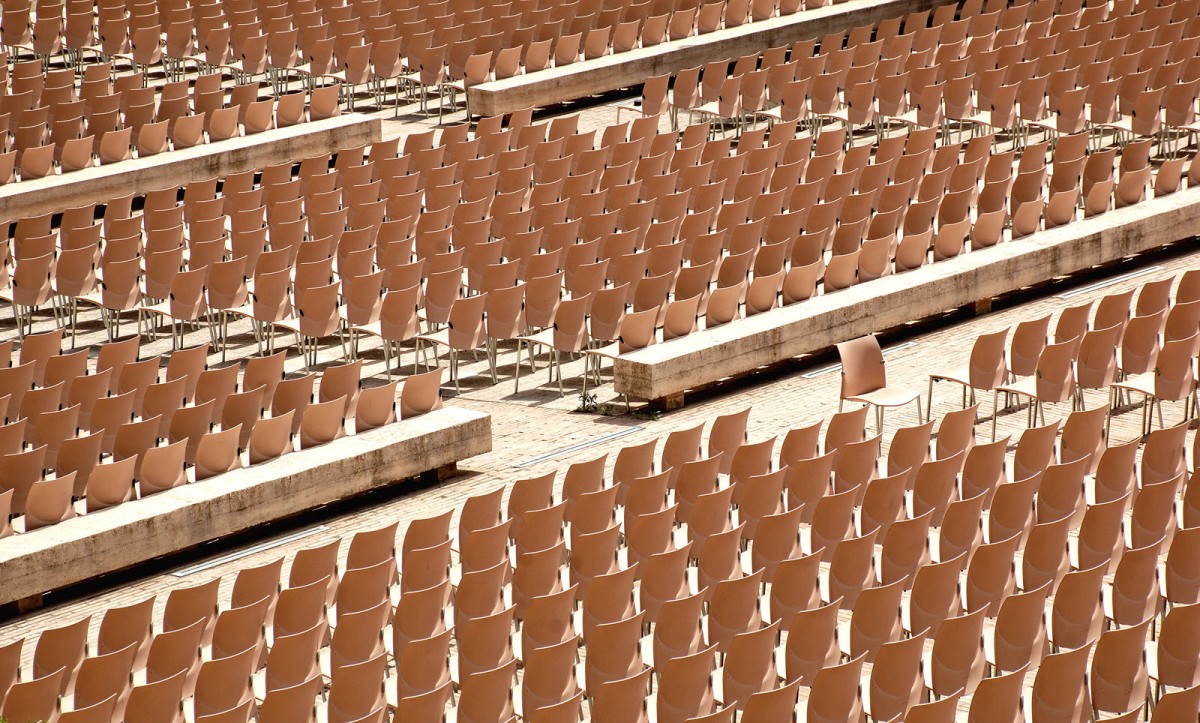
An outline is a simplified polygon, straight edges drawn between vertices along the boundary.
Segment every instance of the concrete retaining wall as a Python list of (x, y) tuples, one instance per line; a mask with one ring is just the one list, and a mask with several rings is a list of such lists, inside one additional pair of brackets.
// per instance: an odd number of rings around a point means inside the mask
[(667, 400), (670, 407), (682, 403), (681, 395), (688, 390), (802, 354), (824, 350), (842, 341), (900, 325), (1089, 268), (1200, 235), (1200, 188), (1194, 188), (984, 249), (869, 282), (634, 352), (616, 359), (614, 375), (616, 391), (647, 400)]
[(490, 415), (457, 407), (449, 407), (265, 463), (185, 486), (0, 541), (0, 605), (37, 598), (44, 593), (275, 521), (360, 493), (452, 465), (461, 460), (492, 450)]
[(381, 138), (381, 119), (358, 114), (347, 114), (331, 118), (178, 150), (44, 178), (10, 183), (0, 187), (0, 223), (94, 203), (101, 203), (123, 196), (185, 185), (191, 181), (223, 177), (230, 174), (284, 162), (294, 162), (343, 149), (372, 144)]
[(732, 59), (773, 47), (789, 46), (797, 40), (822, 37), (826, 34), (930, 9), (936, 4), (933, 0), (851, 0), (844, 3), (806, 11), (616, 54), (473, 86), (468, 91), (472, 113), (485, 116), (498, 115), (530, 107), (541, 107), (641, 84), (650, 76), (672, 73), (725, 57)]

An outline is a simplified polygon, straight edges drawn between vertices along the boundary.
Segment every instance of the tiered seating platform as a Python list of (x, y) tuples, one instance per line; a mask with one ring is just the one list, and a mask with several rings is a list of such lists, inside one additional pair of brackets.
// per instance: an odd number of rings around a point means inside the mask
[(683, 404), (684, 392), (800, 355), (824, 350), (839, 342), (879, 330), (889, 329), (957, 307), (989, 302), (996, 296), (1200, 235), (1200, 189), (1190, 189), (1039, 233), (1024, 239), (974, 251), (906, 272), (809, 299), (803, 303), (787, 306), (619, 356), (614, 361), (615, 391), (673, 408)]
[(299, 161), (342, 149), (373, 144), (381, 139), (381, 119), (357, 114), (347, 114), (283, 128), (272, 129), (250, 136), (239, 137), (141, 158), (130, 159), (118, 164), (87, 168), (64, 175), (53, 176), (0, 186), (0, 220), (9, 221), (107, 201), (114, 198), (182, 185), (193, 181), (218, 177), (286, 162)]
[(586, 60), (567, 65), (472, 85), (467, 90), (471, 112), (477, 115), (499, 115), (530, 107), (542, 107), (641, 84), (650, 76), (674, 72), (722, 57), (733, 58), (770, 47), (788, 46), (799, 40), (821, 37), (827, 33), (931, 9), (935, 4), (930, 0), (852, 0), (845, 2), (681, 39)]
[(299, 451), (267, 463), (236, 470), (198, 484), (186, 485), (95, 513), (74, 518), (34, 533), (6, 538), (0, 546), (0, 569), (5, 570), (0, 603), (36, 604), (42, 593), (71, 585), (298, 514), (375, 488), (418, 477), (450, 473), (458, 462), (492, 450), (490, 416), (458, 407), (449, 407), (338, 440), (323, 446)]

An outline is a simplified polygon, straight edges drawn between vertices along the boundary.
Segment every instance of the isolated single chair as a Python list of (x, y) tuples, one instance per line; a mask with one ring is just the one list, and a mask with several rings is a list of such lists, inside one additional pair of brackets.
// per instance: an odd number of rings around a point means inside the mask
[(845, 400), (860, 402), (876, 408), (876, 430), (882, 433), (884, 408), (900, 406), (915, 401), (917, 405), (918, 423), (923, 419), (922, 409), (919, 391), (896, 387), (889, 387), (886, 379), (885, 364), (878, 340), (875, 336), (870, 335), (838, 344), (837, 348), (842, 365), (841, 387), (839, 405), (840, 413)]

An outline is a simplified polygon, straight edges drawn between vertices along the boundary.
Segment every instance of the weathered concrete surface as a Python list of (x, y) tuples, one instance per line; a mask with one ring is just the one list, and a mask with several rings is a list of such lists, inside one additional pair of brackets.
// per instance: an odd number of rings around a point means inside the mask
[(927, 265), (913, 271), (893, 275), (640, 350), (614, 360), (614, 390), (640, 399), (669, 400), (691, 389), (805, 353), (821, 350), (848, 339), (890, 328), (1065, 275), (1200, 235), (1200, 188), (1193, 188), (1030, 236)]
[(0, 222), (55, 212), (92, 203), (101, 203), (117, 197), (180, 186), (195, 180), (209, 179), (279, 163), (295, 161), (347, 148), (371, 144), (381, 139), (381, 122), (379, 118), (356, 114), (346, 114), (331, 118), (202, 145), (44, 178), (10, 183), (0, 187)]
[(936, 0), (850, 0), (844, 3), (801, 12), (625, 52), (477, 85), (468, 89), (472, 113), (485, 116), (498, 115), (530, 107), (540, 107), (641, 84), (649, 77), (700, 65), (724, 57), (732, 59), (743, 55), (760, 53), (764, 48), (788, 46), (798, 40), (821, 37), (830, 32), (841, 31), (932, 8)]
[(492, 450), (491, 417), (481, 412), (449, 406), (441, 410), (233, 472), (0, 541), (0, 604), (12, 603), (251, 528), (427, 472)]

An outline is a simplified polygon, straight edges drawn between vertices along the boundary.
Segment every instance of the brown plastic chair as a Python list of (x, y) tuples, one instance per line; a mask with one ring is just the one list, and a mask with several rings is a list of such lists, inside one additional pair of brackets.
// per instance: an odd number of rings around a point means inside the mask
[(630, 723), (648, 723), (649, 717), (645, 692), (649, 689), (651, 678), (654, 670), (647, 668), (641, 672), (622, 680), (610, 681), (589, 689), (592, 718), (597, 719), (630, 721)]
[(975, 404), (975, 391), (990, 391), (1003, 382), (1007, 373), (1004, 350), (1008, 329), (981, 335), (974, 341), (967, 368), (929, 374), (929, 393), (926, 410), (928, 415), (932, 414), (932, 394), (934, 382), (946, 380), (961, 385), (963, 389), (963, 407), (967, 408), (969, 392), (969, 404)]
[(77, 515), (72, 502), (72, 494), (75, 483), (75, 472), (66, 475), (32, 482), (25, 504), (25, 532), (62, 522)]
[(239, 653), (223, 658), (206, 661), (201, 666), (197, 677), (193, 705), (196, 717), (201, 720), (205, 716), (213, 716), (254, 704), (254, 696), (251, 683), (251, 676), (254, 670), (258, 651), (254, 646)]
[(79, 720), (91, 719), (85, 711), (91, 709), (103, 710), (103, 704), (109, 704), (106, 715), (102, 719), (107, 722), (113, 715), (113, 708), (119, 704), (124, 707), (132, 684), (133, 670), (133, 659), (137, 654), (137, 644), (132, 643), (121, 650), (84, 659), (80, 666), (73, 697), (74, 710), (80, 711)]
[(1103, 607), (1101, 603), (1101, 588), (1106, 565), (1098, 565), (1093, 568), (1071, 572), (1066, 575), (1055, 592), (1052, 608), (1047, 617), (1047, 635), (1051, 644), (1056, 650), (1073, 649), (1095, 641), (1099, 634), (1104, 620)]
[(716, 711), (711, 677), (713, 669), (715, 646), (690, 655), (672, 658), (661, 665), (657, 703), (657, 720), (666, 723), (680, 723), (696, 716), (708, 715)]
[(726, 653), (734, 636), (741, 633), (756, 630), (762, 625), (761, 611), (758, 606), (758, 591), (762, 581), (762, 571), (744, 577), (716, 582), (711, 589), (708, 632), (709, 642), (716, 645), (721, 652)]
[(692, 543), (688, 542), (680, 547), (673, 547), (672, 536), (673, 525), (677, 512), (677, 506), (673, 505), (658, 512), (638, 516), (632, 521), (626, 520), (626, 556), (630, 565), (638, 565), (637, 574), (643, 581), (640, 589), (642, 609), (646, 611), (649, 620), (657, 621), (658, 609), (664, 602), (687, 594), (688, 586), (686, 571)]
[(915, 426), (898, 428), (894, 434), (889, 448), (887, 460), (887, 474), (894, 475), (904, 471), (915, 470), (931, 458), (930, 450), (933, 428), (933, 423), (928, 421), (923, 424)]
[(74, 623), (42, 631), (35, 646), (32, 667), (32, 679), (41, 679), (56, 671), (62, 670), (59, 692), (67, 693), (73, 690), (75, 678), (88, 649), (87, 639), (90, 615)]
[(959, 452), (950, 457), (926, 462), (916, 471), (912, 497), (912, 511), (914, 516), (918, 516), (932, 511), (931, 525), (937, 527), (941, 526), (947, 507), (954, 497), (958, 471), (962, 468), (963, 453)]
[(1149, 691), (1149, 679), (1145, 652), (1148, 629), (1154, 618), (1150, 616), (1138, 624), (1106, 631), (1099, 637), (1087, 677), (1093, 709), (1098, 713), (1121, 714), (1131, 710), (1139, 710), (1146, 704)]
[(1163, 619), (1161, 631), (1156, 640), (1145, 643), (1146, 657), (1150, 678), (1155, 681), (1156, 694), (1160, 695), (1169, 687), (1188, 688), (1200, 681), (1200, 648), (1192, 625), (1200, 614), (1200, 606), (1189, 604), (1172, 607)]
[(992, 541), (1003, 540), (1015, 535), (1018, 539), (1018, 548), (1024, 547), (1030, 535), (1032, 519), (1031, 511), (1035, 495), (1044, 475), (1039, 473), (1020, 481), (1000, 485), (997, 489), (988, 518), (987, 531), (987, 540)]
[(900, 406), (916, 400), (918, 411), (918, 424), (922, 419), (920, 395), (910, 390), (888, 387), (884, 368), (885, 364), (878, 341), (873, 335), (838, 344), (838, 350), (842, 365), (842, 383), (839, 405), (839, 412), (845, 400), (856, 401), (876, 408), (876, 430), (882, 433), (883, 411), (885, 407)]
[(862, 702), (858, 692), (859, 682), (865, 657), (860, 655), (848, 662), (823, 668), (815, 676), (807, 703), (807, 720), (816, 723), (822, 721), (847, 721), (863, 719)]
[(1152, 371), (1160, 349), (1160, 335), (1164, 329), (1166, 310), (1160, 310), (1151, 314), (1132, 317), (1125, 328), (1119, 352), (1119, 367), (1123, 377)]
[(945, 620), (940, 626), (924, 668), (926, 683), (932, 694), (939, 696), (950, 695), (959, 690), (974, 691), (984, 674), (985, 662), (983, 638), (985, 608), (981, 608), (973, 612)]
[[(1034, 524), (1030, 530), (1023, 550), (1018, 587), (1024, 591), (1040, 587), (1048, 581), (1055, 588), (1069, 569), (1069, 559), (1067, 553), (1068, 536), (1074, 522), (1070, 514), (1062, 513), (1055, 519), (1051, 514), (1051, 521)], [(1045, 476), (1039, 494), (1047, 489)]]
[(24, 514), (27, 497), (32, 486), (42, 478), (45, 465), (46, 444), (41, 447), (13, 454), (0, 456), (0, 485), (8, 491), (12, 491), (11, 514)]
[[(764, 570), (764, 579), (768, 582), (772, 581), (779, 566), (784, 562), (801, 556), (801, 544), (799, 530), (802, 509), (798, 507), (790, 510), (764, 516), (758, 520), (751, 552), (752, 570)], [(782, 476), (782, 470), (772, 474), (777, 477)]]
[(846, 599), (844, 604), (853, 605), (864, 587), (876, 578), (873, 550), (879, 530), (873, 530), (862, 536), (845, 539), (837, 545), (830, 560), (826, 583), (822, 585), (822, 599), (828, 601), (841, 597)]
[[(1014, 383), (997, 387), (994, 391), (994, 399), (997, 406), (999, 393), (1029, 398), (1028, 427), (1037, 424), (1039, 414), (1045, 424), (1043, 404), (1056, 403), (1074, 399), (1076, 392), (1074, 361), (1079, 345), (1079, 338), (1065, 341), (1047, 345), (1039, 356), (1035, 372), (1032, 376), (1020, 378)], [(993, 440), (995, 433), (996, 414), (993, 418)]]
[(355, 588), (367, 588), (366, 584), (358, 585), (364, 576), (370, 575), (374, 568), (348, 571), (338, 588), (337, 624), (329, 648), (329, 669), (335, 672), (340, 668), (365, 662), (385, 652), (383, 629), (391, 612), (390, 600), (384, 599), (369, 607), (372, 601), (380, 599), (376, 590), (365, 590), (360, 592)]
[(517, 617), (523, 619), (531, 598), (558, 592), (564, 589), (560, 573), (560, 568), (566, 564), (567, 554), (565, 542), (560, 542), (548, 548), (531, 552), (518, 551), (513, 580), (513, 599), (517, 607)]
[(1176, 531), (1170, 543), (1162, 576), (1162, 594), (1166, 601), (1173, 605), (1192, 604), (1200, 601), (1200, 570), (1197, 569), (1195, 551), (1200, 548), (1200, 533), (1194, 528), (1187, 528)]
[(555, 709), (576, 699), (575, 712), (576, 720), (578, 715), (578, 700), (581, 690), (576, 678), (575, 667), (578, 639), (573, 637), (561, 643), (529, 651), (524, 659), (524, 674), (521, 681), (521, 697), (524, 716), (536, 718), (553, 716), (555, 711), (545, 711), (541, 709)]
[(510, 721), (513, 717), (514, 707), (512, 685), (515, 678), (517, 662), (515, 659), (497, 667), (475, 673), (462, 680), (460, 687), (460, 697), (458, 703), (458, 720), (464, 723), (483, 723), (487, 721)]
[[(201, 638), (204, 632), (204, 621), (197, 620), (190, 625), (180, 629), (162, 632), (155, 636), (150, 646), (146, 669), (146, 682), (152, 683), (167, 679), (177, 675), (182, 676), (179, 685), (188, 695), (193, 691), (201, 662), (200, 651)], [(132, 708), (137, 692), (136, 687), (131, 696), (129, 704)], [(180, 700), (181, 696), (176, 698), (176, 704)]]
[(1027, 715), (1035, 717), (1052, 716), (1065, 720), (1083, 720), (1091, 716), (1091, 703), (1086, 678), (1088, 658), (1094, 643), (1090, 642), (1066, 652), (1047, 655), (1042, 661), (1034, 678), (1032, 689), (1026, 699)]
[(958, 590), (958, 578), (966, 561), (966, 554), (960, 554), (956, 557), (921, 566), (913, 577), (910, 594), (907, 599), (902, 601), (901, 612), (902, 627), (911, 634), (927, 629), (930, 635), (936, 635), (943, 621), (960, 613), (961, 602)]
[(526, 614), (521, 626), (521, 653), (541, 647), (556, 645), (575, 637), (573, 618), (576, 602), (577, 588), (573, 586), (564, 590), (548, 595), (534, 597), (527, 603)]
[(268, 696), (276, 690), (295, 688), (315, 678), (319, 679), (320, 668), (318, 657), (318, 650), (328, 636), (328, 626), (323, 618), (307, 630), (288, 635), (276, 635), (266, 659), (266, 666), (263, 675), (264, 686)]
[(328, 401), (310, 403), (304, 409), (300, 424), (299, 437), (300, 448), (304, 449), (328, 443), (346, 436), (345, 417), (346, 397), (339, 397)]
[(690, 594), (684, 589), (676, 598), (663, 600), (655, 611), (657, 615), (653, 635), (653, 661), (663, 661), (676, 657), (694, 654), (705, 648), (707, 644), (701, 617), (702, 607), (705, 599), (703, 593)]
[(905, 587), (902, 580), (887, 585), (863, 589), (854, 607), (848, 625), (848, 635), (842, 637), (843, 654), (852, 657), (863, 656), (873, 662), (882, 644), (899, 639), (902, 633), (900, 614), (900, 600)]
[(60, 669), (41, 677), (22, 682), (13, 683), (6, 693), (0, 712), (8, 720), (55, 721), (59, 717), (60, 704), (58, 696), (64, 676), (64, 671)]
[(295, 451), (294, 437), (292, 433), (294, 410), (288, 410), (285, 414), (260, 419), (254, 426), (246, 443), (249, 464), (254, 465), (271, 460)]
[[(396, 706), (396, 719), (413, 720), (438, 720), (444, 715), (445, 709), (452, 696), (452, 685), (449, 681), (441, 686), (431, 691), (425, 693), (402, 696), (398, 699)], [(260, 709), (260, 719), (264, 715)], [(268, 704), (264, 701), (263, 708)]]
[(386, 656), (382, 654), (372, 660), (339, 668), (331, 678), (327, 703), (328, 720), (332, 723), (351, 723), (362, 720), (383, 720), (386, 709), (386, 698), (384, 688), (384, 677), (387, 661)]
[(493, 614), (473, 618), (457, 617), (455, 631), (455, 636), (458, 647), (457, 654), (457, 670), (459, 680), (464, 680), (473, 673), (491, 669), (504, 664), (514, 659), (511, 632), (515, 608), (509, 607)]
[(890, 720), (904, 717), (907, 711), (923, 697), (924, 687), (921, 677), (922, 652), (926, 641), (926, 632), (920, 632), (912, 637), (884, 644), (880, 649), (871, 670), (869, 685), (864, 688), (862, 694), (864, 712), (874, 720)]
[(124, 713), (126, 721), (142, 723), (153, 721), (168, 721), (172, 723), (182, 723), (184, 717), (182, 701), (185, 682), (187, 675), (183, 670), (169, 677), (142, 685), (135, 686), (130, 693)]
[[(910, 587), (914, 576), (921, 567), (928, 564), (931, 558), (928, 545), (932, 509), (914, 518), (889, 521), (888, 526), (880, 526), (884, 536), (879, 563), (879, 576), (883, 585), (902, 580), (906, 588)], [(887, 494), (895, 500), (892, 514), (898, 515), (903, 503), (903, 475), (892, 478), (880, 478), (886, 481), (890, 479), (897, 482)], [(867, 505), (872, 499), (869, 495), (864, 502), (862, 519), (866, 519)]]
[(211, 432), (201, 435), (196, 451), (195, 479), (198, 481), (242, 467), (239, 448), (240, 424), (218, 432)]
[(810, 687), (818, 671), (835, 664), (841, 659), (837, 629), (837, 618), (840, 600), (823, 607), (816, 607), (796, 612), (789, 622), (784, 655), (786, 678), (789, 682), (799, 682)]
[(1051, 424), (1027, 429), (1018, 441), (1012, 460), (1011, 474), (1012, 480), (1022, 480), (1043, 472), (1054, 462), (1055, 448), (1057, 433), (1061, 423), (1057, 420)]
[(983, 679), (972, 697), (967, 720), (979, 723), (986, 721), (1019, 720), (1022, 715), (1022, 695), (1024, 679), (1029, 666), (1025, 665), (1015, 670), (998, 674), (992, 677)]
[(143, 464), (137, 473), (139, 498), (185, 484), (189, 481), (185, 468), (187, 445), (186, 440), (181, 440), (164, 446), (147, 449), (142, 459)]
[[(1142, 413), (1142, 428), (1144, 434), (1149, 434), (1152, 429), (1154, 407), (1158, 409), (1159, 427), (1163, 429), (1162, 400), (1185, 401), (1184, 417), (1186, 422), (1192, 417), (1189, 408), (1196, 408), (1198, 399), (1195, 379), (1192, 369), (1192, 362), (1200, 348), (1200, 334), (1192, 333), (1189, 337), (1166, 342), (1158, 356), (1154, 370), (1128, 378), (1113, 385), (1114, 391), (1135, 392), (1143, 396)], [(1186, 402), (1191, 398), (1191, 407)]]
[(239, 426), (241, 430), (239, 436), (239, 448), (245, 448), (257, 424), (265, 412), (265, 384), (249, 391), (231, 394), (227, 397), (223, 406), (221, 424), (223, 428)]
[[(938, 426), (936, 443), (934, 447), (934, 457), (940, 460), (962, 453), (969, 455), (977, 443), (975, 429), (979, 404), (977, 403), (959, 410), (950, 411), (943, 416)], [(963, 468), (967, 462), (964, 458)]]
[[(591, 302), (590, 295), (559, 302), (555, 310), (551, 327), (531, 336), (525, 336), (517, 338), (518, 348), (518, 358), (522, 343), (528, 347), (532, 356), (534, 346), (545, 346), (551, 349), (551, 362), (550, 369), (552, 380), (556, 367), (558, 371), (557, 376), (561, 394), (563, 393), (560, 357), (562, 353), (579, 354), (587, 344), (588, 338), (586, 318)], [(520, 365), (517, 364), (513, 390), (519, 391), (519, 375)], [(531, 365), (536, 371), (536, 366), (531, 358)]]
[(964, 599), (968, 610), (977, 610), (981, 607), (987, 607), (989, 614), (996, 614), (1003, 599), (1012, 593), (1015, 587), (1013, 568), (1016, 551), (1020, 536), (1015, 534), (1005, 539), (979, 545), (967, 566)]
[(1164, 692), (1158, 700), (1153, 710), (1152, 723), (1163, 723), (1173, 720), (1186, 720), (1200, 711), (1200, 686), (1194, 686), (1183, 690)]
[(210, 645), (217, 612), (217, 598), (220, 578), (215, 578), (207, 582), (184, 588), (175, 588), (169, 593), (162, 615), (162, 631), (167, 632), (183, 629), (198, 621), (202, 622), (202, 643), (206, 646)]

